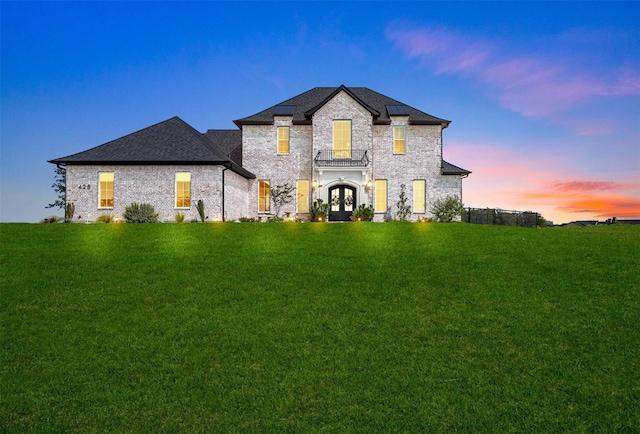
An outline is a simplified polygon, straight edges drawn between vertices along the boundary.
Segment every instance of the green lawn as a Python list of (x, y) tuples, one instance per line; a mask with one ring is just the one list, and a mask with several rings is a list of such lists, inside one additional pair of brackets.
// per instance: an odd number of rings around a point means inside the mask
[(543, 230), (458, 224), (280, 224), (221, 224), (0, 225), (0, 432), (452, 432), (637, 432), (640, 422), (640, 227), (622, 226)]

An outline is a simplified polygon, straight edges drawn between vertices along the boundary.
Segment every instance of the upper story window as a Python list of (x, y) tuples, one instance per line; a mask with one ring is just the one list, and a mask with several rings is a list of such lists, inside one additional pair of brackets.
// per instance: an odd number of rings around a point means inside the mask
[(270, 212), (270, 184), (269, 180), (259, 180), (259, 210), (257, 210), (261, 213), (266, 213)]
[(333, 120), (333, 148), (334, 158), (351, 158), (352, 142), (352, 120)]
[(113, 208), (114, 204), (114, 172), (99, 172), (99, 208)]
[(394, 126), (393, 131), (393, 154), (405, 154), (405, 133), (406, 131), (404, 126)]
[(282, 126), (277, 128), (277, 154), (289, 154), (290, 138), (290, 128), (285, 126), (283, 128)]
[(190, 196), (191, 173), (187, 172), (177, 172), (175, 179), (175, 208), (190, 208), (191, 199)]

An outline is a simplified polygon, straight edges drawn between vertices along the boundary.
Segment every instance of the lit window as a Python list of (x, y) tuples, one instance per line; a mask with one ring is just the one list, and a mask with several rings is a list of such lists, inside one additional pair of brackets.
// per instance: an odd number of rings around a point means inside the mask
[(425, 188), (426, 180), (413, 180), (413, 208), (414, 212), (419, 213), (425, 213)]
[(309, 213), (309, 180), (297, 180), (297, 213)]
[(331, 207), (331, 211), (334, 212), (340, 211), (340, 189), (337, 188), (331, 191), (331, 201), (330, 199)]
[(333, 146), (334, 158), (351, 158), (351, 141), (352, 137), (351, 126), (351, 120), (333, 120)]
[(191, 199), (190, 194), (191, 174), (188, 172), (176, 172), (175, 195), (176, 200), (175, 203), (175, 208), (190, 208)]
[(387, 180), (375, 180), (375, 213), (383, 213), (387, 211)]
[(277, 127), (277, 154), (289, 154), (290, 132), (288, 127)]
[(99, 174), (99, 208), (113, 208), (114, 204), (114, 172), (103, 172)]
[(395, 126), (393, 129), (393, 154), (405, 154), (405, 126)]
[(259, 212), (266, 213), (270, 212), (270, 184), (268, 180), (259, 180)]

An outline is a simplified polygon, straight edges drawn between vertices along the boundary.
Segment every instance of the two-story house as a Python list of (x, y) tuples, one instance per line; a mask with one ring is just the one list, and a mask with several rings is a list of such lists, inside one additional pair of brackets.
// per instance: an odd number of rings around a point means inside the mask
[(171, 221), (179, 211), (189, 218), (196, 218), (195, 202), (202, 198), (209, 220), (229, 220), (244, 217), (266, 217), (272, 214), (270, 191), (273, 186), (285, 184), (295, 186), (296, 200), (282, 208), (284, 213), (302, 218), (308, 216), (312, 202), (318, 198), (330, 204), (329, 221), (347, 221), (357, 204), (373, 204), (378, 221), (395, 211), (403, 184), (414, 219), (430, 216), (430, 206), (435, 200), (449, 196), (462, 197), (462, 179), (471, 173), (442, 160), (442, 132), (451, 122), (430, 115), (367, 88), (343, 87), (317, 87), (248, 117), (235, 120), (238, 130), (209, 130), (202, 134), (176, 117), (83, 152), (49, 161), (67, 168), (67, 201), (75, 203), (76, 221), (93, 221), (101, 214), (121, 215), (131, 202), (151, 203), (164, 221)]

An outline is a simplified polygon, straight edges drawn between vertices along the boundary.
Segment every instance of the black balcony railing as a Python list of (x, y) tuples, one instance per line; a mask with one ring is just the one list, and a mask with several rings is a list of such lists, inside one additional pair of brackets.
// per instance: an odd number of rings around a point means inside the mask
[(369, 156), (367, 150), (350, 150), (344, 151), (324, 150), (318, 152), (315, 157), (314, 160), (316, 166), (325, 167), (366, 167), (369, 163)]

